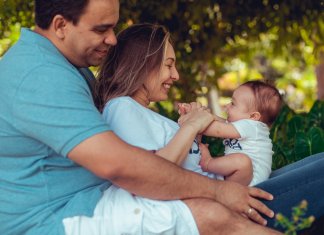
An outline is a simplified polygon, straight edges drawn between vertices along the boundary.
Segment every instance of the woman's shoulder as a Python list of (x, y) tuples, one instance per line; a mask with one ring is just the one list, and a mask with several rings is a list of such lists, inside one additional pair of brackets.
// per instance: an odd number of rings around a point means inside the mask
[(104, 108), (103, 112), (105, 112), (105, 110), (114, 110), (119, 109), (117, 110), (124, 109), (141, 109), (140, 105), (134, 100), (131, 97), (127, 96), (120, 96), (122, 97), (117, 97), (110, 100), (106, 103)]
[(159, 122), (162, 126), (163, 124), (161, 123), (168, 123), (168, 125), (172, 125), (174, 127), (178, 127), (177, 123), (170, 119), (148, 108), (143, 107), (143, 106), (130, 97), (128, 96), (121, 96), (123, 97), (118, 97), (114, 98), (107, 102), (104, 109), (104, 114), (105, 112), (110, 112), (120, 110), (122, 110), (132, 116), (136, 113), (139, 115), (144, 119), (151, 122)]
[(107, 106), (115, 104), (122, 104), (120, 103), (132, 104), (136, 102), (137, 101), (134, 101), (131, 97), (127, 96), (120, 96), (122, 97), (117, 97), (110, 100), (106, 103), (106, 107)]

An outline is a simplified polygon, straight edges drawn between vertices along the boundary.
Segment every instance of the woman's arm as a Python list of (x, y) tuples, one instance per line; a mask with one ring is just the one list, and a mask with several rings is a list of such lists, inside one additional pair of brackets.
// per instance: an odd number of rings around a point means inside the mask
[(177, 164), (178, 165), (182, 165), (183, 162), (188, 154), (190, 148), (192, 144), (198, 133), (202, 132), (210, 123), (213, 119), (212, 115), (205, 111), (201, 108), (196, 108), (198, 109), (193, 109), (190, 113), (186, 114), (187, 116), (185, 121), (181, 124), (180, 128), (175, 135), (164, 148), (157, 150), (156, 154), (168, 160)]
[[(147, 150), (155, 150), (156, 154), (176, 164), (181, 165), (188, 153), (197, 134), (198, 133), (204, 131), (213, 119), (213, 116), (202, 108), (195, 108), (189, 113), (185, 115), (186, 119), (172, 138), (173, 139), (165, 139), (164, 135), (172, 130), (172, 133), (174, 133), (173, 127), (166, 126), (171, 129), (169, 130), (165, 129), (164, 124), (160, 123), (160, 121), (156, 116), (152, 116), (145, 107), (140, 106), (130, 98), (120, 98), (113, 100), (106, 106), (103, 112), (103, 117), (117, 135), (129, 144), (143, 148)], [(167, 145), (163, 146), (167, 141)]]

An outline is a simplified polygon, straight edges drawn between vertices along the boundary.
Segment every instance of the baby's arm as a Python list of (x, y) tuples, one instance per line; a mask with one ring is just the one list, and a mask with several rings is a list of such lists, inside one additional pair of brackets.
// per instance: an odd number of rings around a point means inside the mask
[[(203, 133), (204, 135), (223, 138), (231, 138), (236, 139), (240, 138), (240, 135), (236, 129), (232, 124), (226, 122), (226, 119), (224, 119), (216, 115), (212, 115), (214, 116), (214, 120)], [(181, 116), (185, 114), (190, 112), (194, 107), (201, 107), (203, 106), (199, 103), (197, 102), (193, 102), (189, 104), (187, 103), (179, 103), (178, 105), (179, 109), (179, 113)]]
[(216, 120), (214, 120), (208, 127), (204, 132), (203, 134), (207, 136), (218, 137), (223, 138), (227, 138), (236, 139), (241, 138), (240, 134), (234, 126), (233, 124), (220, 121)]

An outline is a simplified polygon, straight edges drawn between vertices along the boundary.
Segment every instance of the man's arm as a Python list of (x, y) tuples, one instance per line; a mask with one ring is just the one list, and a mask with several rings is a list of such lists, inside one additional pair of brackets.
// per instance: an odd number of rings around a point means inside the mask
[(111, 181), (115, 184), (134, 194), (148, 198), (164, 200), (195, 198), (208, 198), (219, 202), (236, 212), (244, 214), (250, 208), (254, 208), (256, 211), (254, 219), (261, 223), (264, 221), (257, 212), (265, 214), (272, 217), (274, 213), (256, 198), (272, 199), (271, 195), (259, 189), (246, 187), (233, 182), (217, 181), (183, 169), (174, 164), (147, 151), (128, 145), (120, 139), (112, 132), (108, 131), (91, 137), (82, 142), (73, 149), (68, 155), (69, 158), (84, 167), (88, 169), (98, 176)]
[[(148, 151), (129, 145), (116, 136), (113, 132), (109, 131), (94, 136), (87, 139), (74, 148), (68, 155), (70, 159), (83, 166), (100, 177), (108, 180), (134, 194), (150, 198), (166, 200), (191, 198), (198, 197), (215, 198), (215, 186), (213, 181), (191, 172), (185, 170), (166, 160), (159, 157)], [(201, 187), (201, 182), (205, 186)], [(192, 190), (187, 189), (192, 188)]]

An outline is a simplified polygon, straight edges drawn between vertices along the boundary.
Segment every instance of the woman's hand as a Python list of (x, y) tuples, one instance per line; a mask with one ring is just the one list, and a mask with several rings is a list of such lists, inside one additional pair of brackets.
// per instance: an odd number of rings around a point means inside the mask
[(179, 103), (178, 106), (178, 112), (180, 115), (184, 115), (190, 112), (191, 110), (202, 107), (205, 109), (211, 111), (206, 107), (201, 104), (202, 103), (196, 102), (192, 102), (190, 103)]
[(262, 225), (266, 225), (266, 220), (259, 214), (263, 214), (271, 218), (274, 216), (274, 212), (261, 202), (258, 198), (263, 199), (270, 200), (274, 199), (272, 195), (260, 189), (253, 187), (247, 187), (237, 183), (229, 181), (218, 181), (217, 183), (216, 200), (230, 209), (239, 213), (243, 216), (248, 218)]
[(200, 105), (194, 105), (193, 107), (192, 105), (190, 111), (185, 114), (181, 115), (179, 119), (178, 120), (179, 125), (181, 126), (186, 125), (190, 125), (195, 128), (196, 131), (197, 129), (197, 133), (202, 133), (210, 124), (214, 119), (213, 115), (211, 114), (209, 109)]

